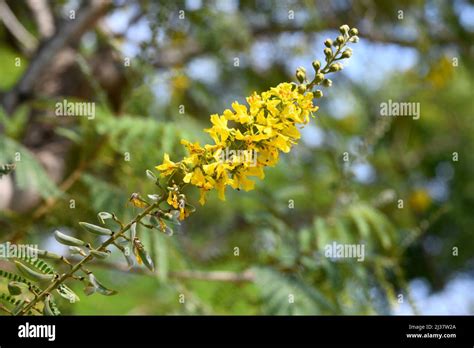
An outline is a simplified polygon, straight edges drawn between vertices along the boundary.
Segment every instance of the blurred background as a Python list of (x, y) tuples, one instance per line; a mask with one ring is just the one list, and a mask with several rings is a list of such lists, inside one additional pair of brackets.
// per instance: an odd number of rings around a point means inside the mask
[[(96, 222), (97, 211), (112, 211), (126, 221), (140, 210), (126, 204), (133, 191), (144, 195), (157, 191), (143, 173), (161, 163), (165, 151), (176, 161), (184, 154), (180, 139), (208, 143), (211, 139), (202, 131), (209, 126), (209, 114), (220, 113), (234, 101), (245, 102), (245, 96), (293, 79), (294, 70), (301, 65), (310, 73), (312, 59), (323, 59), (323, 40), (336, 37), (342, 23), (359, 29), (361, 39), (342, 72), (333, 77), (333, 88), (325, 90), (316, 118), (305, 128), (300, 143), (273, 168), (266, 169), (266, 177), (253, 192), (228, 192), (225, 204), (214, 195), (169, 236), (143, 231), (141, 238), (157, 264), (156, 275), (137, 267), (128, 272), (122, 255), (113, 253), (110, 262), (89, 267), (110, 287), (120, 292), (115, 297), (85, 296), (78, 284), (70, 284), (82, 299), (74, 305), (57, 298), (63, 313), (73, 314), (474, 314), (474, 105), (473, 84), (474, 62), (474, 2), (465, 0), (443, 1), (273, 1), (268, 0), (94, 1), (0, 0), (0, 164), (15, 163), (15, 171), (0, 178), (0, 242), (33, 243), (55, 252), (67, 253), (51, 236), (56, 229), (93, 241), (78, 225), (79, 221)], [(332, 242), (365, 244), (364, 262), (352, 259), (334, 260), (324, 257), (324, 246)], [(64, 100), (95, 103), (95, 117), (55, 116), (55, 104)], [(420, 117), (380, 117), (380, 105), (389, 101), (420, 103)], [(0, 260), (0, 268), (9, 269), (12, 265)], [(196, 203), (197, 192), (187, 192)]]

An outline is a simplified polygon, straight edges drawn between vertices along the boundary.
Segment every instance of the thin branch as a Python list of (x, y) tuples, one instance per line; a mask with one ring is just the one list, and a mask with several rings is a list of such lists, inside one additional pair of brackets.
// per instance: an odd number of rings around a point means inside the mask
[[(82, 160), (76, 169), (60, 184), (59, 188), (61, 192), (65, 193), (81, 178), (84, 173), (94, 161), (94, 160), (99, 153), (101, 148), (104, 144), (106, 142), (106, 138), (103, 137), (98, 141), (95, 149), (90, 157), (85, 160)], [(32, 217), (32, 221), (39, 219), (50, 211), (58, 201), (59, 197), (51, 197), (46, 199), (43, 204), (38, 207), (31, 215)]]
[(232, 282), (236, 283), (247, 282), (251, 282), (255, 281), (255, 274), (251, 270), (247, 270), (241, 273), (232, 272), (230, 271), (213, 271), (209, 272), (197, 271), (187, 270), (189, 271), (180, 271), (170, 272), (170, 276), (181, 279), (189, 279), (198, 280), (213, 281)]
[[(95, 258), (93, 254), (89, 254), (88, 256), (84, 258), (73, 266), (72, 266), (70, 270), (60, 276), (55, 280), (45, 289), (26, 306), (17, 314), (22, 315), (26, 313), (38, 303), (42, 301), (46, 296), (49, 293), (56, 289), (69, 278), (73, 277), (76, 272), (82, 269), (83, 266), (91, 261)], [(158, 207), (161, 202), (162, 201), (158, 201), (148, 207), (140, 213), (132, 220), (128, 224), (123, 227), (116, 233), (112, 235), (95, 250), (101, 251), (105, 251), (108, 246), (114, 243), (116, 239), (122, 236), (125, 232), (129, 230), (134, 223), (138, 223), (142, 219), (154, 209)]]
[(55, 32), (55, 28), (54, 19), (48, 4), (47, 0), (27, 0), (28, 5), (32, 11), (36, 22), (38, 27), (38, 30), (42, 38), (48, 38), (52, 36)]
[(22, 45), (25, 49), (26, 53), (30, 54), (37, 48), (38, 42), (36, 38), (31, 34), (27, 31), (17, 18), (5, 1), (6, 0), (0, 0), (0, 19), (11, 33)]
[[(167, 274), (171, 278), (178, 279), (195, 280), (212, 281), (229, 282), (236, 283), (251, 282), (255, 281), (255, 274), (250, 270), (246, 270), (242, 272), (222, 271), (206, 271), (184, 270), (182, 271), (172, 271)], [(96, 261), (94, 265), (108, 270), (122, 272), (130, 274), (134, 274), (147, 275), (155, 277), (159, 274), (156, 271), (153, 273), (144, 269), (140, 268), (130, 270), (128, 266), (124, 265), (118, 265), (103, 261)]]
[(10, 116), (21, 101), (30, 97), (35, 86), (47, 69), (51, 66), (51, 62), (58, 53), (66, 46), (76, 41), (90, 28), (95, 24), (95, 22), (105, 14), (111, 4), (111, 0), (91, 0), (88, 6), (79, 10), (76, 18), (68, 20), (53, 37), (42, 46), (32, 60), (23, 76), (16, 86), (4, 96), (2, 102), (7, 113)]

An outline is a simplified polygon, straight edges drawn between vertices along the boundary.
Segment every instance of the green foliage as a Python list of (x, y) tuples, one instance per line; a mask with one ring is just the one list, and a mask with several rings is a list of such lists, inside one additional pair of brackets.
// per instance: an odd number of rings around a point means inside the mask
[(2, 137), (0, 140), (0, 163), (4, 163), (14, 161), (16, 156), (20, 156), (20, 160), (16, 162), (15, 181), (18, 188), (25, 190), (31, 190), (39, 193), (43, 198), (54, 197), (61, 195), (61, 192), (45, 171), (45, 170), (35, 157), (29, 150), (19, 143), (12, 139), (7, 137)]
[(311, 286), (297, 277), (298, 276), (281, 274), (272, 269), (266, 268), (255, 269), (256, 279), (256, 285), (259, 289), (261, 293), (263, 310), (265, 314), (274, 315), (303, 315), (326, 314), (338, 314), (335, 305), (330, 302), (317, 288)]
[[(18, 80), (22, 75), (28, 63), (28, 61), (21, 55), (20, 55), (9, 47), (5, 45), (0, 45), (0, 76), (2, 76), (2, 79), (0, 79), (0, 89), (5, 90), (11, 88)], [(17, 58), (20, 64), (15, 65)], [(11, 67), (14, 66), (14, 68)]]

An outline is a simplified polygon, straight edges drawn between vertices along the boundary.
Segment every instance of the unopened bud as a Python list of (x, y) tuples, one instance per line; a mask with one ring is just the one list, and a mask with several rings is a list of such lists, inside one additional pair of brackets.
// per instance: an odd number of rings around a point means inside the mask
[(348, 33), (350, 28), (349, 27), (349, 26), (345, 24), (346, 25), (342, 25), (339, 29), (341, 33), (342, 34), (344, 35)]
[(303, 85), (299, 85), (298, 88), (298, 92), (302, 94), (306, 92), (306, 85), (302, 84)]
[(324, 41), (324, 45), (329, 48), (331, 47), (333, 43), (331, 39), (327, 39)]
[(327, 57), (331, 57), (332, 55), (332, 50), (329, 48), (325, 48), (324, 51), (325, 56)]
[(332, 85), (332, 81), (329, 79), (324, 79), (322, 83), (323, 85), (323, 86), (327, 87), (331, 87)]
[(296, 76), (297, 80), (301, 83), (306, 79), (306, 71), (303, 67), (299, 67), (296, 71)]
[(321, 64), (319, 60), (316, 60), (312, 62), (312, 65), (315, 71), (318, 72), (321, 66)]
[(357, 36), (353, 36), (348, 40), (353, 43), (357, 43), (359, 41), (359, 37)]
[(344, 37), (340, 35), (336, 38), (336, 44), (340, 45), (343, 44), (344, 40)]
[(317, 73), (319, 74), (316, 74), (314, 80), (316, 81), (314, 82), (318, 84), (323, 81), (325, 77), (325, 75), (321, 73)]
[(357, 28), (353, 28), (349, 31), (349, 35), (351, 36), (355, 36), (358, 35), (358, 30)]
[(329, 69), (330, 72), (335, 72), (339, 71), (343, 69), (343, 66), (342, 65), (338, 63), (335, 63), (331, 65)]
[(323, 97), (323, 92), (320, 90), (316, 90), (314, 93), (314, 97), (317, 98), (319, 98)]
[(350, 58), (352, 55), (352, 50), (349, 48), (345, 50), (341, 55), (342, 58)]

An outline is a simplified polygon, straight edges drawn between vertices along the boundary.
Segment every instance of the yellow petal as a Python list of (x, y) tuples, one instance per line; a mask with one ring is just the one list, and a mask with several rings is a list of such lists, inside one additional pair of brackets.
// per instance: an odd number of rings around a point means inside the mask
[(184, 178), (183, 177), (183, 182), (188, 183), (190, 182), (193, 175), (192, 171), (191, 173), (186, 174)]

